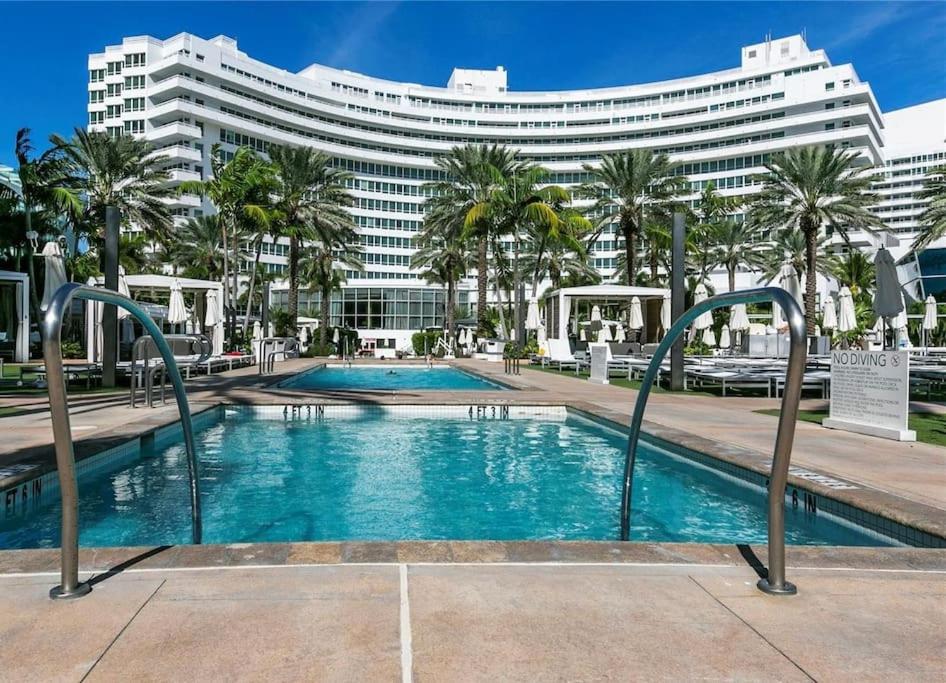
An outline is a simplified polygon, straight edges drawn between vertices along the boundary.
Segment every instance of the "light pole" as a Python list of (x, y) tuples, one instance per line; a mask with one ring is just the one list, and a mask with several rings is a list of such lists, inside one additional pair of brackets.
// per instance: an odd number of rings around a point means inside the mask
[[(105, 239), (104, 282), (105, 288), (118, 292), (119, 238), (121, 214), (119, 209), (114, 206), (106, 206), (105, 213)], [(114, 387), (116, 383), (116, 368), (118, 347), (117, 307), (113, 304), (105, 304), (103, 312), (103, 348), (102, 387)]]
[[(671, 297), (671, 323), (674, 324), (683, 315), (685, 306), (685, 216), (681, 213), (674, 213), (672, 219)], [(681, 334), (674, 342), (670, 350), (671, 362), (670, 386), (672, 391), (682, 391), (684, 387), (684, 340)]]

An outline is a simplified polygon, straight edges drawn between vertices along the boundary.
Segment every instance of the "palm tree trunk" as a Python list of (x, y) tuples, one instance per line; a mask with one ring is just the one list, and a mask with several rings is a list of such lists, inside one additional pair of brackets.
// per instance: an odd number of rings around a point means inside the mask
[(299, 247), (298, 238), (294, 235), (290, 237), (289, 262), (289, 281), (288, 304), (289, 322), (290, 334), (296, 334), (296, 321), (298, 313), (298, 284), (299, 276), (298, 272), (299, 258)]
[(248, 328), (249, 318), (251, 314), (257, 271), (261, 253), (262, 239), (259, 239), (256, 246), (252, 272), (250, 278), (247, 303), (243, 327), (243, 333), (245, 338)]
[(238, 286), (240, 266), (240, 246), (237, 231), (236, 223), (234, 223), (231, 239), (233, 254), (232, 283), (233, 324), (236, 325), (236, 311), (238, 306), (239, 290)]
[(536, 256), (535, 269), (534, 268), (532, 287), (532, 298), (537, 297), (537, 288), (538, 288), (542, 259), (544, 255), (546, 240), (545, 236), (543, 236), (539, 244)]
[(477, 332), (478, 336), (486, 336), (488, 269), (487, 239), (484, 235), (478, 238), (477, 250), (478, 248), (477, 261)]
[(804, 232), (806, 245), (806, 262), (807, 270), (805, 278), (805, 313), (807, 334), (812, 337), (815, 333), (815, 304), (817, 277), (816, 271), (818, 226), (812, 225), (803, 225), (802, 228)]
[(445, 319), (448, 343), (451, 343), (454, 338), (454, 313), (455, 307), (454, 300), (456, 289), (456, 283), (452, 277), (448, 279), (447, 288)]
[(504, 309), (504, 303), (498, 279), (494, 283), (494, 289), (497, 300), (497, 305), (500, 327), (500, 337), (503, 339), (507, 339)]
[(223, 258), (223, 304), (225, 311), (229, 305), (229, 255), (227, 233), (226, 225), (221, 221), (222, 244)]
[(324, 286), (321, 290), (320, 313), (320, 346), (324, 349), (328, 342), (328, 334), (330, 303), (330, 293)]
[(735, 274), (736, 269), (734, 265), (727, 268), (728, 272), (729, 288), (730, 293), (735, 291), (735, 278), (736, 272)]
[(624, 227), (623, 232), (625, 240), (627, 279), (630, 286), (636, 286), (636, 261), (637, 257), (636, 252), (637, 248), (636, 241), (636, 229), (629, 225)]

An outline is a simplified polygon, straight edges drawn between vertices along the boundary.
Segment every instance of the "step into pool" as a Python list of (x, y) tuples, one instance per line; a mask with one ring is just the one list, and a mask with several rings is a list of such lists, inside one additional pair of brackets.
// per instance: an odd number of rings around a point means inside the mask
[[(626, 443), (624, 435), (558, 407), (424, 406), (379, 406), (349, 405), (291, 410), (278, 406), (217, 409), (201, 417), (196, 435), (201, 482), (205, 543), (344, 540), (542, 540), (616, 540), (619, 536), (620, 486)], [(191, 540), (185, 455), (177, 433), (157, 438), (154, 446), (80, 463), (80, 543), (85, 546), (184, 544)], [(766, 539), (765, 490), (709, 469), (644, 443), (638, 458), (633, 497), (632, 540), (657, 542), (764, 543)], [(0, 548), (56, 547), (59, 543), (59, 493), (47, 490), (39, 502), (7, 514), (0, 524)], [(890, 540), (832, 517), (789, 507), (786, 516), (787, 543), (815, 545), (886, 545)]]
[(451, 366), (437, 365), (430, 367), (423, 365), (390, 364), (384, 365), (322, 366), (302, 373), (279, 384), (281, 388), (320, 390), (353, 390), (400, 391), (411, 390), (438, 391), (503, 391), (506, 387)]

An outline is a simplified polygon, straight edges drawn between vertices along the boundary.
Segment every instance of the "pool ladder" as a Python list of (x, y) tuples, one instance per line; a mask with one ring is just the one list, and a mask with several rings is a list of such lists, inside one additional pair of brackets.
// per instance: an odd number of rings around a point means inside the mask
[(68, 283), (61, 286), (54, 294), (42, 322), (43, 351), (48, 381), (48, 393), (62, 506), (61, 529), (61, 584), (50, 590), (50, 597), (56, 599), (77, 598), (91, 592), (91, 584), (78, 581), (78, 490), (76, 478), (74, 447), (71, 431), (61, 349), (61, 332), (65, 314), (73, 297), (122, 307), (131, 313), (151, 337), (162, 357), (167, 374), (175, 391), (185, 445), (188, 472), (193, 544), (201, 544), (202, 530), (198, 469), (194, 443), (192, 422), (185, 389), (173, 352), (158, 327), (147, 312), (131, 299), (108, 289)]
[(798, 302), (783, 288), (765, 287), (721, 294), (707, 299), (686, 311), (669, 329), (655, 352), (642, 381), (631, 422), (624, 471), (621, 510), (621, 540), (628, 541), (630, 533), (631, 499), (635, 461), (643, 416), (651, 389), (657, 378), (662, 360), (675, 341), (697, 317), (714, 309), (741, 303), (771, 302), (781, 307), (788, 323), (790, 335), (790, 349), (771, 471), (768, 483), (768, 554), (769, 564), (767, 576), (758, 580), (757, 587), (764, 592), (775, 595), (794, 595), (797, 591), (796, 587), (785, 579), (785, 495), (791, 455), (807, 356), (805, 319)]

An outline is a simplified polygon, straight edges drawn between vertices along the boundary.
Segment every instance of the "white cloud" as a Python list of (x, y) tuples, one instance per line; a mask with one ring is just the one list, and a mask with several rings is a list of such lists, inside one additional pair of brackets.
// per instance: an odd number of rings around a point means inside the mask
[(395, 2), (371, 2), (363, 6), (351, 16), (336, 46), (327, 61), (327, 65), (344, 68), (352, 62), (354, 57), (361, 51), (367, 49), (371, 40), (391, 15), (397, 10), (399, 3)]
[(832, 50), (863, 41), (889, 26), (910, 16), (913, 12), (913, 3), (901, 3), (889, 2), (876, 4), (872, 10), (863, 14), (852, 14), (850, 23), (845, 26), (843, 31), (827, 43), (826, 48)]

